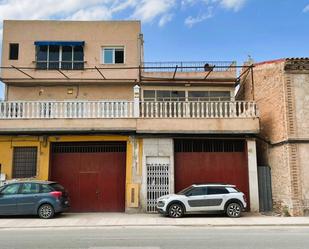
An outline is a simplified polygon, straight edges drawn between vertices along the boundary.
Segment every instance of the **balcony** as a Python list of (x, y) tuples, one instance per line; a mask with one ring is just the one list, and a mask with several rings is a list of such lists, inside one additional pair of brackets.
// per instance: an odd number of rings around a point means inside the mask
[(151, 101), (13, 101), (0, 102), (0, 133), (41, 132), (121, 132), (152, 133), (257, 133), (259, 129), (258, 114), (257, 106), (254, 102), (234, 101), (167, 101), (163, 102)]

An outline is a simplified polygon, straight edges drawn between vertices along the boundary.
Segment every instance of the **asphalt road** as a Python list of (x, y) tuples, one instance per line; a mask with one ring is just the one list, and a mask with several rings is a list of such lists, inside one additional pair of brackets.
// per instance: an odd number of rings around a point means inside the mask
[(25, 249), (48, 248), (55, 249), (62, 248), (69, 249), (73, 248), (92, 249), (179, 249), (187, 248), (200, 249), (262, 249), (309, 249), (309, 227), (297, 227), (293, 228), (283, 227), (259, 227), (255, 228), (251, 227), (236, 228), (186, 227), (115, 227), (110, 228), (79, 228), (61, 229), (57, 228), (43, 229), (0, 229), (0, 249), (6, 249), (10, 248), (19, 249)]

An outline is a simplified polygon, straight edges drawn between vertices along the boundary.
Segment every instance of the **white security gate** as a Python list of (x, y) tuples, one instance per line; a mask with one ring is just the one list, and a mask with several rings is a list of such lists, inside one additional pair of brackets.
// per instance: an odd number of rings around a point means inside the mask
[(147, 163), (147, 212), (156, 212), (156, 200), (160, 197), (164, 195), (166, 195), (170, 193), (169, 184), (169, 164), (167, 163)]

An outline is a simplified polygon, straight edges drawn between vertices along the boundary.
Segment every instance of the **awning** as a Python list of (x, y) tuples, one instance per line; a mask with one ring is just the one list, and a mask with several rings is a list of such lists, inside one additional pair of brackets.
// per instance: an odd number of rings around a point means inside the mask
[(67, 46), (84, 46), (85, 42), (83, 41), (36, 41), (35, 40), (34, 45), (39, 45), (41, 46), (46, 45), (50, 45)]

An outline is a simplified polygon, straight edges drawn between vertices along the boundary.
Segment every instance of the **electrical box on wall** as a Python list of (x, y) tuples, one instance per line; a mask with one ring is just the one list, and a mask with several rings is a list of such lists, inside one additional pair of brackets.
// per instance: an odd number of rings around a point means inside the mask
[(135, 207), (135, 208), (139, 206), (139, 185), (137, 184), (129, 184), (127, 185), (128, 189), (128, 207), (132, 207), (131, 208)]
[(0, 181), (5, 181), (6, 179), (6, 174), (4, 173), (0, 173)]

